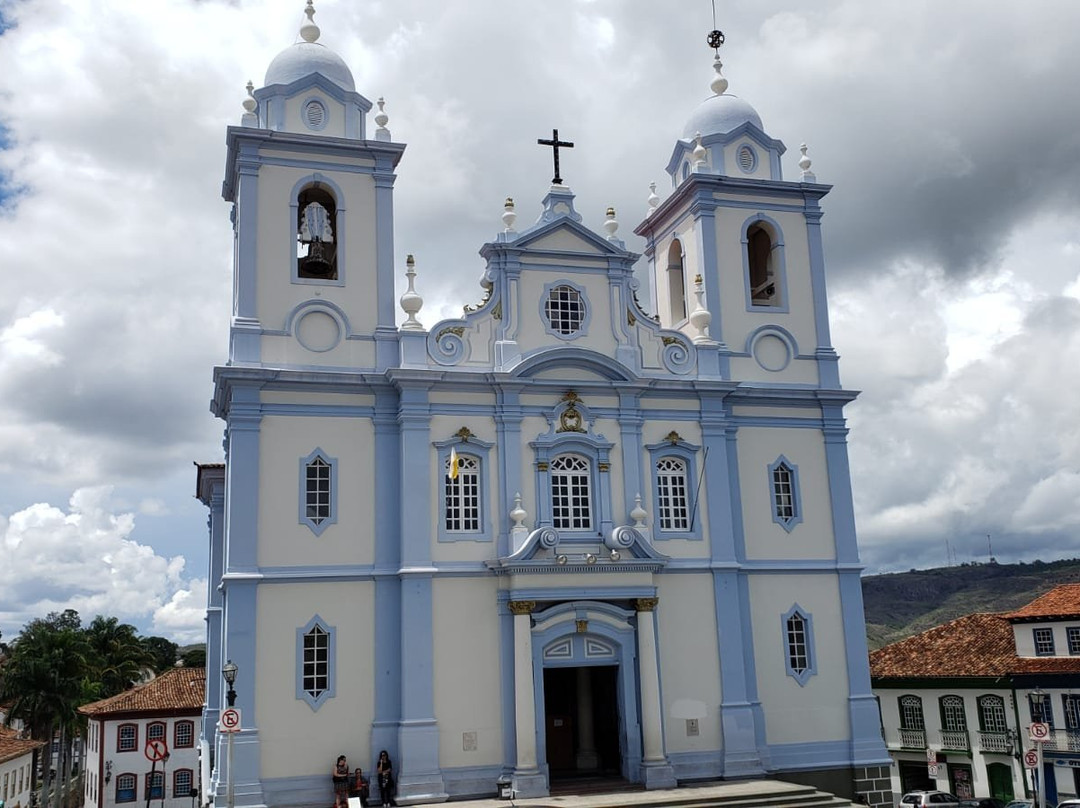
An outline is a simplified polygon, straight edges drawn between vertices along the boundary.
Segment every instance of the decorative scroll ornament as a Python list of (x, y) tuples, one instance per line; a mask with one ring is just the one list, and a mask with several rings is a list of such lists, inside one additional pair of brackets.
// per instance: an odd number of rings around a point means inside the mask
[(664, 440), (669, 442), (673, 445), (677, 444), (678, 442), (682, 441), (682, 437), (675, 431), (673, 430), (665, 436)]
[(467, 442), (470, 437), (474, 437), (474, 435), (468, 427), (462, 426), (455, 434), (454, 432), (455, 436), (460, 438), (463, 442)]
[(585, 432), (582, 426), (582, 417), (577, 408), (572, 405), (563, 410), (559, 418), (560, 426), (556, 431), (560, 433), (567, 432), (572, 432), (581, 433)]

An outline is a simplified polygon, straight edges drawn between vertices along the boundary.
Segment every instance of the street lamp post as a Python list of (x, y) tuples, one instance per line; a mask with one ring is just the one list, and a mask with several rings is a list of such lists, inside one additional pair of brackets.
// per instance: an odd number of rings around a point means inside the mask
[[(234, 732), (227, 732), (227, 808), (234, 808), (233, 767), (233, 740)], [(229, 659), (222, 669), (222, 674), (228, 686), (226, 697), (228, 707), (235, 707), (236, 692), (233, 687), (238, 671), (238, 666)]]

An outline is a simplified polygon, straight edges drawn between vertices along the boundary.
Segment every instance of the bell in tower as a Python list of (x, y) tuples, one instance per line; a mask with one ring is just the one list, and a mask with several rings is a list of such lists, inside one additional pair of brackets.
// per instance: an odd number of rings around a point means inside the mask
[(335, 209), (333, 196), (317, 187), (313, 187), (301, 192), (298, 208), (300, 212), (298, 226), (298, 268), (300, 277), (324, 279), (337, 279), (336, 244), (334, 233)]

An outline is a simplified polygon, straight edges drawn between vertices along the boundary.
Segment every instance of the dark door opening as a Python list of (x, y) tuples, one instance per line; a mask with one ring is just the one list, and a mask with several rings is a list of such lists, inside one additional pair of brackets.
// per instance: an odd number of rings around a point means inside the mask
[(618, 666), (586, 666), (575, 668), (545, 668), (544, 674), (546, 753), (551, 780), (588, 777), (620, 777), (621, 759), (617, 688)]

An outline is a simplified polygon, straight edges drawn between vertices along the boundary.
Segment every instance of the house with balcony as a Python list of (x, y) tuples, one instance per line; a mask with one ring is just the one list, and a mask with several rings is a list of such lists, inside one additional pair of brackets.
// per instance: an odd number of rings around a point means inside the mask
[(870, 653), (873, 689), (880, 702), (883, 734), (892, 759), (891, 771), (894, 794), (920, 788), (948, 790), (963, 798), (992, 796), (1006, 801), (1033, 792), (1033, 773), (1023, 767), (1022, 753), (1033, 746), (1028, 737), (1032, 722), (1049, 723), (1051, 731), (1043, 746), (1044, 764), (1042, 775), (1048, 804), (1080, 793), (1080, 583), (1059, 586), (1014, 613), (968, 615)]
[[(174, 668), (115, 696), (82, 706), (78, 711), (87, 718), (86, 770), (83, 808), (113, 808), (124, 803), (145, 803), (161, 801), (160, 808), (189, 808), (195, 805), (200, 761), (196, 740), (205, 698), (205, 668)], [(146, 749), (152, 743), (164, 751), (163, 760), (151, 762)]]

